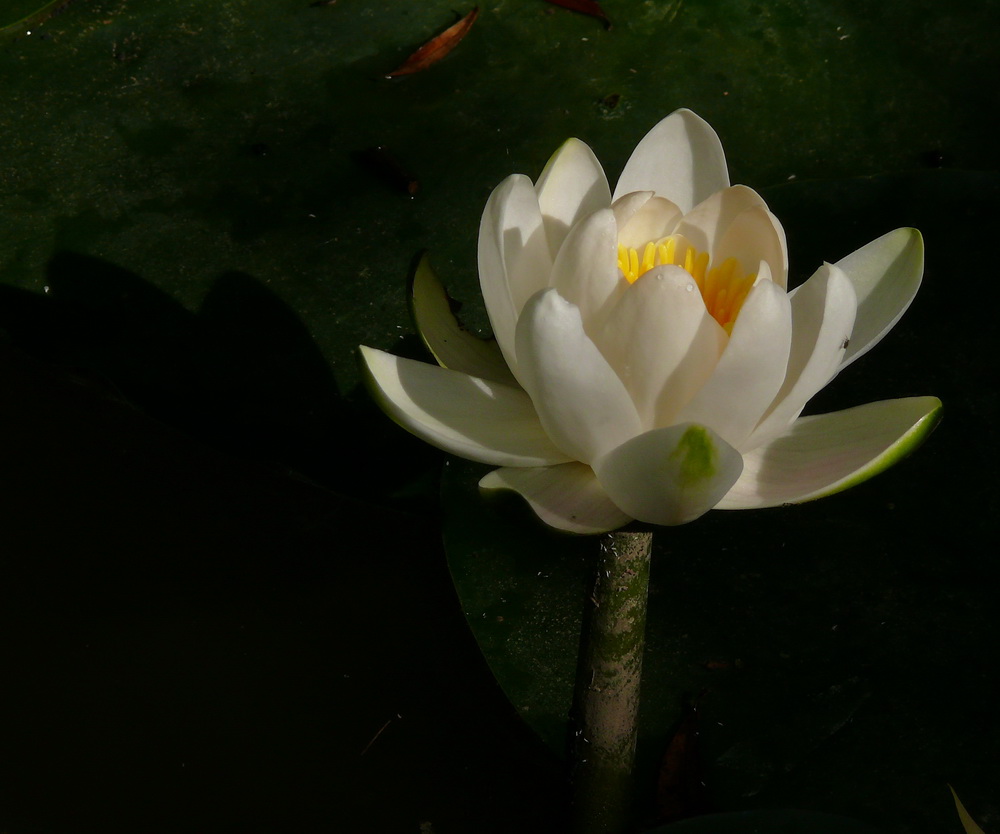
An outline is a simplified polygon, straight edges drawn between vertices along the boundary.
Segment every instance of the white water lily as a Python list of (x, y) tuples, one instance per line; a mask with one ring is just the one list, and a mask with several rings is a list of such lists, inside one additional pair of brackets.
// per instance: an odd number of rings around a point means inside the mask
[(935, 397), (886, 400), (831, 414), (800, 417), (806, 402), (843, 368), (877, 343), (902, 315), (919, 287), (923, 269), (922, 241), (916, 229), (896, 229), (834, 264), (823, 264), (801, 287), (786, 291), (787, 257), (784, 232), (759, 195), (745, 186), (730, 186), (722, 145), (710, 125), (690, 111), (678, 110), (656, 125), (634, 150), (612, 194), (596, 156), (585, 143), (571, 138), (554, 154), (535, 184), (522, 174), (509, 177), (494, 190), (483, 213), (479, 237), (480, 282), (496, 343), (484, 343), (459, 330), (426, 270), (414, 296), (417, 324), (440, 367), (361, 347), (369, 382), (382, 408), (405, 429), (450, 453), (500, 467), (481, 479), (481, 488), (516, 490), (548, 525), (579, 533), (607, 532), (633, 520), (668, 526), (691, 521), (712, 508), (743, 509), (802, 502), (840, 491), (873, 476), (916, 446), (936, 423), (941, 405)]

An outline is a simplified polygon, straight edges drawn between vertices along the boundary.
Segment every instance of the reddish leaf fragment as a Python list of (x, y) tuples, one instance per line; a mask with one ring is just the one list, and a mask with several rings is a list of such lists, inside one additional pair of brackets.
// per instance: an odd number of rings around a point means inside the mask
[(444, 31), (427, 42), (413, 53), (395, 70), (387, 74), (387, 78), (411, 74), (425, 70), (449, 54), (467, 33), (477, 18), (479, 11), (478, 7), (474, 7), (471, 12)]
[(611, 22), (599, 4), (596, 0), (547, 0), (547, 2), (584, 14), (594, 17), (602, 21), (606, 29), (611, 29)]

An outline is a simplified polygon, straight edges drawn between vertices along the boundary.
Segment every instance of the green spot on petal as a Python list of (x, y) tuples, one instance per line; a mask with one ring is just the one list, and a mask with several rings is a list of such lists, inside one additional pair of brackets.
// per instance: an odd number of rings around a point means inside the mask
[(679, 480), (682, 488), (689, 488), (708, 478), (712, 478), (716, 473), (718, 452), (706, 429), (700, 426), (691, 426), (684, 433), (670, 457), (672, 461), (679, 459)]

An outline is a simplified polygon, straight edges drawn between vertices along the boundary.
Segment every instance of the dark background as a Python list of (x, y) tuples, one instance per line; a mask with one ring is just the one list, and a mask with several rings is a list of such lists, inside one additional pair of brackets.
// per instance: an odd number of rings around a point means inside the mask
[[(569, 134), (591, 143), (613, 178), (644, 131), (677, 106), (692, 107), (720, 132), (735, 180), (761, 189), (788, 232), (794, 282), (898, 225), (921, 228), (928, 248), (925, 284), (912, 309), (887, 339), (817, 397), (820, 412), (887, 397), (936, 394), (945, 402), (945, 421), (915, 457), (851, 492), (801, 508), (717, 514), (657, 537), (649, 669), (647, 701), (652, 731), (643, 760), (656, 761), (685, 690), (705, 688), (705, 768), (716, 808), (802, 807), (848, 814), (897, 832), (958, 831), (945, 783), (951, 781), (986, 830), (998, 823), (995, 645), (997, 641), (995, 280), (997, 3), (647, 2), (604, 6), (614, 26), (531, 0), (484, 7), (471, 33), (441, 65), (403, 80), (380, 77), (454, 19), (451, 6), (340, 0), (327, 8), (302, 3), (75, 0), (52, 16), (20, 23), (32, 4), (1, 3), (0, 214), (0, 832), (418, 831), (428, 822), (436, 833), (558, 831), (562, 766), (529, 726), (511, 676), (527, 650), (510, 636), (475, 630), (514, 703), (507, 701), (467, 624), (513, 576), (579, 576), (583, 544), (538, 529), (515, 500), (482, 505), (471, 485), (482, 470), (451, 463), (440, 494), (441, 457), (389, 423), (360, 390), (353, 349), (360, 342), (421, 357), (406, 311), (404, 283), (411, 258), (425, 246), (472, 326), (486, 326), (474, 272), (477, 220), (490, 189), (512, 170), (534, 175)], [(384, 145), (420, 186), (414, 197), (365, 150)], [(480, 559), (482, 583), (452, 587), (448, 559), (457, 575)]]

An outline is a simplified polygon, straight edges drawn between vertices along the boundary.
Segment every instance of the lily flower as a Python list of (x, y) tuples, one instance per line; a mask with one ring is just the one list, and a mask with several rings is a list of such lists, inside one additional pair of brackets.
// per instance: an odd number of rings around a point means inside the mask
[(711, 126), (689, 110), (678, 110), (656, 125), (635, 148), (612, 194), (601, 165), (587, 144), (571, 138), (553, 155), (535, 184), (524, 175), (511, 175), (491, 193), (479, 231), (479, 278), (496, 343), (462, 332), (448, 311), (446, 299), (426, 265), (418, 270), (413, 297), (418, 329), (440, 366), (417, 362), (363, 346), (360, 351), (370, 387), (384, 411), (407, 430), (449, 453), (500, 467), (482, 478), (480, 488), (516, 490), (550, 526), (578, 533), (606, 532), (636, 520), (657, 525), (685, 524), (712, 509), (747, 509), (809, 501), (860, 483), (898, 460), (922, 441), (938, 421), (941, 404), (934, 396), (881, 401), (830, 414), (799, 416), (808, 400), (839, 372), (881, 340), (914, 298), (923, 273), (923, 246), (916, 229), (896, 229), (833, 264), (825, 263), (800, 287), (787, 291), (787, 251), (783, 229), (760, 196), (744, 185), (731, 186), (721, 142)]

